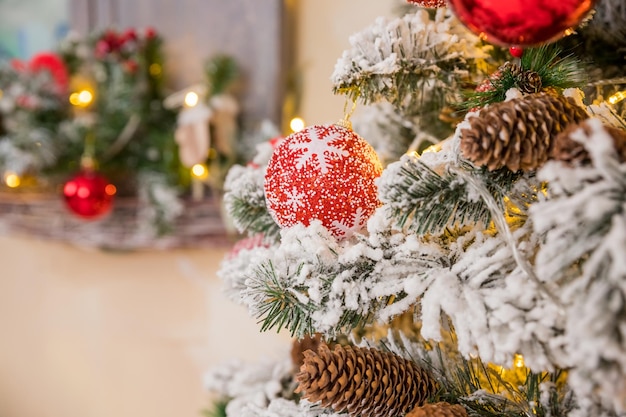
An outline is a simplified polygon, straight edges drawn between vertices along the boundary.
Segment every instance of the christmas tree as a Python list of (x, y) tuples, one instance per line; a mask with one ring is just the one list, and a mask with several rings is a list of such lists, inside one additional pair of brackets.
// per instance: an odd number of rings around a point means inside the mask
[(245, 153), (237, 145), (246, 146), (251, 134), (240, 129), (239, 108), (233, 91), (241, 74), (233, 57), (219, 53), (205, 60), (205, 79), (181, 91), (171, 91), (166, 74), (164, 40), (154, 28), (121, 30), (109, 28), (83, 36), (72, 32), (62, 40), (55, 51), (39, 53), (27, 60), (0, 61), (0, 224), (3, 230), (90, 246), (120, 250), (154, 247), (187, 246), (226, 235), (218, 200), (226, 170)]
[(217, 367), (207, 374), (207, 387), (219, 397), (211, 414), (233, 416), (617, 416), (626, 413), (626, 270), (625, 165), (626, 127), (621, 109), (625, 37), (623, 25), (626, 9), (621, 1), (589, 2), (573, 1), (550, 4), (451, 0), (447, 2), (413, 1), (400, 18), (380, 19), (350, 39), (351, 46), (338, 61), (332, 76), (335, 92), (368, 108), (351, 122), (349, 112), (336, 125), (316, 125), (259, 146), (253, 162), (233, 167), (227, 177), (225, 202), (236, 226), (245, 236), (219, 269), (230, 298), (245, 305), (264, 331), (286, 329), (294, 338), (291, 353), (271, 363)]

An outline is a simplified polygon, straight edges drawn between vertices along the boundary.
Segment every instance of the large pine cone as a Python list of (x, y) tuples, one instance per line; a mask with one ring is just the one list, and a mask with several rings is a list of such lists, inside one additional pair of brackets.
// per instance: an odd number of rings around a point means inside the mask
[[(559, 160), (571, 165), (587, 165), (591, 163), (591, 159), (584, 145), (576, 140), (572, 139), (572, 133), (580, 131), (585, 137), (589, 137), (593, 131), (591, 124), (591, 118), (580, 123), (572, 124), (554, 138), (553, 145), (550, 155), (551, 159)], [(603, 129), (611, 136), (619, 161), (626, 162), (626, 131), (604, 124)]]
[(422, 405), (437, 389), (436, 383), (427, 373), (413, 362), (402, 358), (390, 352), (382, 352), (375, 349), (336, 345), (332, 352), (326, 344), (320, 344), (317, 354), (311, 350), (304, 352), (304, 362), (296, 376), (298, 386), (295, 392), (302, 392), (304, 398), (312, 402), (321, 402), (322, 407), (331, 407), (338, 412), (346, 412), (352, 416), (367, 417), (393, 417), (403, 414), (417, 406)]
[(457, 404), (453, 405), (446, 402), (437, 402), (439, 403), (425, 404), (423, 406), (417, 407), (407, 414), (405, 417), (468, 417), (467, 412), (463, 406)]
[(487, 167), (490, 171), (505, 167), (515, 172), (519, 170), (533, 171), (543, 165), (548, 158), (554, 136), (563, 131), (569, 124), (581, 122), (589, 117), (585, 110), (577, 105), (572, 99), (541, 92), (499, 103), (483, 108), (477, 116), (468, 118), (469, 127), (461, 130), (460, 146), (463, 156), (477, 165)]

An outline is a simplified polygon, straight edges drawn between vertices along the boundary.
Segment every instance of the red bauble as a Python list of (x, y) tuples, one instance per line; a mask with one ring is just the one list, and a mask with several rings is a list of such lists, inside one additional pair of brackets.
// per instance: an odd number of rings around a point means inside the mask
[(80, 172), (66, 182), (63, 188), (63, 192), (66, 204), (71, 211), (78, 216), (87, 219), (94, 219), (102, 216), (106, 214), (111, 210), (114, 197), (117, 188), (112, 184), (103, 176), (91, 170), (86, 170)]
[(513, 57), (518, 58), (522, 58), (522, 57), (524, 53), (524, 49), (520, 47), (514, 46), (512, 46), (509, 48), (509, 52)]
[(444, 0), (405, 0), (408, 2), (406, 3), (414, 4), (421, 7), (428, 8), (438, 8), (445, 7), (448, 1)]
[(576, 28), (592, 9), (597, 0), (452, 0), (448, 0), (449, 5), (461, 22), (467, 26), (473, 32), (489, 42), (506, 46), (536, 46), (556, 40), (564, 36), (567, 30)]
[(286, 137), (275, 150), (268, 165), (265, 180), (265, 193), (269, 212), (277, 223), (284, 228), (300, 223), (308, 225), (314, 220), (318, 220), (338, 238), (347, 237), (351, 232), (361, 228), (379, 205), (375, 180), (382, 172), (382, 165), (374, 149), (362, 138), (350, 129), (336, 125), (314, 125)]

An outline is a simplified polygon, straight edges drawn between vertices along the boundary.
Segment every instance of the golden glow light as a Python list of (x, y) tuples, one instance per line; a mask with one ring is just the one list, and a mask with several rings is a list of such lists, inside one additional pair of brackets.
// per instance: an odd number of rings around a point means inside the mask
[(303, 119), (299, 117), (296, 117), (290, 120), (290, 129), (294, 132), (298, 132), (304, 129), (305, 125), (305, 123)]
[(93, 101), (94, 97), (91, 91), (85, 89), (77, 92), (72, 93), (69, 98), (70, 103), (75, 106), (80, 107), (86, 107), (90, 105)]
[(608, 102), (613, 105), (625, 99), (626, 99), (626, 91), (620, 91), (610, 96), (607, 100)]
[(208, 176), (208, 171), (207, 167), (203, 164), (195, 164), (191, 169), (191, 173), (194, 178), (201, 179), (206, 179)]
[(197, 105), (199, 101), (199, 97), (197, 93), (196, 93), (192, 91), (190, 92), (189, 92), (185, 95), (184, 102), (187, 107), (193, 107)]
[(11, 188), (16, 188), (20, 186), (21, 180), (19, 176), (16, 173), (12, 172), (6, 172), (4, 176), (4, 180), (6, 185)]
[(153, 77), (157, 77), (161, 75), (162, 71), (162, 67), (160, 64), (156, 63), (152, 63), (149, 67), (149, 72)]
[(105, 188), (105, 193), (110, 196), (111, 196), (115, 195), (117, 190), (116, 189), (115, 185), (111, 184), (107, 184)]
[(443, 144), (442, 145), (441, 141), (430, 146), (422, 151), (422, 155), (423, 153), (436, 152), (434, 153), (439, 152), (442, 150)]
[(524, 358), (523, 356), (519, 354), (515, 354), (513, 363), (516, 368), (523, 368), (525, 365)]

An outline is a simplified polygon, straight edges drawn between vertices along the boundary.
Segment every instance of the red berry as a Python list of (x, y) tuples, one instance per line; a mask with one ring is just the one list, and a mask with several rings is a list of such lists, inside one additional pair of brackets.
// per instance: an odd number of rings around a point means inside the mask
[(510, 54), (514, 57), (516, 58), (520, 58), (522, 57), (524, 53), (524, 49), (520, 47), (515, 46), (511, 46), (509, 49)]

